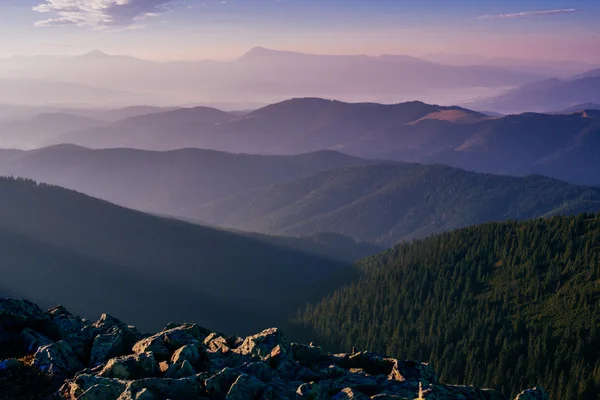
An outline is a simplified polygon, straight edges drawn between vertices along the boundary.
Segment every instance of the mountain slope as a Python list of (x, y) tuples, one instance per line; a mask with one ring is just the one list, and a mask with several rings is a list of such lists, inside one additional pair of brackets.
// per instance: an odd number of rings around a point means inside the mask
[(552, 79), (533, 83), (511, 90), (505, 94), (489, 99), (485, 99), (466, 105), (474, 109), (490, 110), (503, 113), (532, 112), (548, 112), (556, 110), (566, 109), (575, 105), (585, 103), (600, 103), (600, 76), (596, 74), (583, 75), (575, 79), (569, 80)]
[(563, 110), (553, 112), (555, 113), (564, 114), (580, 112), (587, 110), (600, 110), (600, 103), (585, 103), (581, 104), (578, 104)]
[[(71, 143), (93, 148), (120, 147), (130, 147), (157, 150), (166, 150), (190, 147), (215, 149), (224, 151), (269, 154), (294, 154), (325, 149), (344, 149), (355, 150), (369, 144), (374, 146), (373, 153), (380, 152), (383, 144), (391, 141), (395, 146), (416, 140), (421, 131), (412, 125), (425, 125), (437, 122), (462, 124), (488, 118), (484, 115), (458, 107), (444, 107), (417, 102), (388, 105), (372, 103), (346, 103), (316, 98), (302, 98), (289, 100), (261, 108), (247, 115), (215, 123), (203, 121), (179, 124), (174, 116), (178, 111), (140, 117), (138, 125), (134, 127), (117, 124), (105, 128), (73, 132), (55, 140), (54, 143)], [(162, 122), (155, 126), (144, 121), (161, 115), (165, 121), (174, 121), (167, 130)], [(402, 136), (391, 137), (391, 133), (404, 133)]]
[[(96, 312), (101, 300), (114, 296), (110, 301), (115, 314), (130, 317), (138, 326), (160, 326), (165, 323), (167, 305), (181, 310), (179, 317), (185, 319), (206, 320), (233, 331), (251, 329), (257, 324), (272, 324), (277, 315), (304, 299), (324, 281), (343, 268), (345, 264), (270, 244), (249, 237), (140, 213), (54, 186), (38, 185), (30, 181), (4, 178), (0, 180), (0, 230), (3, 234), (1, 271), (3, 278), (1, 285), (11, 290), (19, 289), (18, 296), (34, 298), (45, 303), (58, 301), (57, 295), (75, 285), (77, 294), (68, 299), (80, 299), (74, 305), (79, 312)], [(78, 279), (86, 275), (95, 278), (88, 284), (77, 286)], [(194, 305), (202, 299), (206, 306), (200, 310)], [(166, 306), (151, 309), (160, 299)], [(274, 297), (280, 299), (276, 305), (271, 301)]]
[(600, 210), (600, 189), (575, 186), (541, 176), (531, 176), (523, 178), (480, 174), (442, 166), (406, 164), (402, 165), (378, 165), (350, 167), (321, 172), (289, 182), (248, 192), (195, 209), (186, 210), (188, 217), (216, 225), (273, 234), (306, 235), (322, 232), (334, 232), (386, 245), (478, 223), (511, 219), (527, 219), (560, 212), (568, 213)]
[(515, 393), (532, 382), (549, 389), (551, 398), (556, 400), (577, 399), (595, 400), (600, 390), (600, 324), (600, 253), (597, 248), (600, 238), (600, 215), (580, 215), (575, 217), (556, 217), (551, 219), (477, 226), (403, 245), (363, 261), (359, 266), (360, 279), (302, 311), (298, 319), (299, 325), (309, 328), (331, 347), (342, 348), (355, 344), (358, 348), (429, 361), (440, 371), (442, 381), (460, 380), (472, 384), (482, 384)]
[(444, 107), (417, 102), (388, 105), (372, 103), (346, 103), (321, 99), (307, 98), (287, 100), (220, 123), (201, 123), (165, 128), (143, 125), (135, 129), (114, 127), (80, 131), (61, 137), (59, 141), (94, 147), (131, 147), (162, 150), (191, 147), (214, 149), (223, 151), (264, 154), (296, 154), (328, 149), (367, 158), (393, 159), (408, 162), (448, 164), (456, 167), (484, 172), (518, 175), (541, 174), (579, 184), (595, 184), (599, 181), (600, 160), (595, 152), (600, 144), (600, 115), (589, 111), (563, 115), (527, 114), (492, 117), (459, 107)]
[(0, 123), (0, 144), (2, 148), (35, 148), (41, 143), (56, 141), (57, 137), (69, 132), (101, 126), (105, 124), (104, 122), (96, 119), (77, 115), (55, 112), (57, 113), (43, 113), (24, 119), (19, 119)]
[(295, 156), (267, 156), (223, 153), (209, 150), (187, 149), (165, 152), (155, 152), (127, 149), (92, 150), (71, 145), (62, 145), (37, 150), (27, 151), (0, 150), (0, 174), (25, 177), (69, 188), (128, 207), (161, 214), (185, 215), (184, 210), (257, 188), (287, 181), (319, 171), (345, 166), (365, 164), (369, 161), (330, 151), (325, 151)]
[[(78, 84), (99, 86), (113, 90), (113, 95), (87, 100), (98, 105), (123, 104), (123, 98), (136, 96), (139, 100), (128, 104), (190, 104), (204, 102), (268, 103), (297, 96), (322, 96), (350, 100), (371, 99), (381, 101), (406, 101), (417, 98), (453, 97), (457, 100), (465, 97), (464, 90), (478, 92), (483, 88), (495, 88), (520, 85), (544, 78), (539, 74), (485, 66), (457, 67), (438, 64), (408, 56), (392, 55), (373, 57), (362, 55), (332, 56), (298, 53), (255, 48), (240, 58), (229, 62), (213, 61), (157, 63), (128, 57), (94, 53), (72, 57), (16, 57), (0, 60), (0, 74), (10, 79), (72, 82)], [(37, 102), (37, 97), (23, 99), (31, 104)], [(119, 95), (118, 91), (126, 91), (130, 93)]]

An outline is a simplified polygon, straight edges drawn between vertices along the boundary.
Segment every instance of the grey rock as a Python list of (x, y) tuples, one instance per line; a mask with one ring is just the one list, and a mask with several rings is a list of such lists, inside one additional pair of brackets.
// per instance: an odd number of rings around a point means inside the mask
[(296, 399), (319, 400), (325, 399), (327, 398), (325, 394), (321, 388), (317, 383), (313, 382), (308, 382), (310, 383), (305, 383), (299, 386), (296, 391)]
[(50, 336), (58, 340), (62, 340), (73, 334), (81, 331), (87, 325), (89, 325), (89, 321), (76, 315), (74, 315), (69, 312), (62, 306), (58, 306), (47, 311), (46, 314), (50, 317), (46, 324), (46, 330)]
[(320, 362), (325, 356), (323, 351), (320, 347), (313, 344), (306, 345), (302, 344), (292, 343), (291, 346), (294, 358), (296, 360), (304, 364), (314, 364)]
[(242, 374), (237, 379), (233, 384), (227, 394), (226, 399), (229, 400), (243, 400), (254, 399), (261, 394), (262, 391), (264, 390), (266, 385), (261, 381), (250, 375)]
[(201, 376), (195, 376), (193, 377), (178, 379), (156, 378), (151, 378), (133, 381), (129, 383), (126, 389), (135, 394), (136, 396), (145, 389), (159, 400), (168, 399), (172, 399), (176, 400), (183, 399), (202, 399), (206, 392), (203, 385)]
[(117, 386), (112, 385), (108, 385), (96, 384), (87, 390), (76, 399), (79, 400), (113, 400), (118, 398), (122, 392)]
[(171, 358), (172, 353), (183, 346), (190, 344), (197, 344), (202, 342), (206, 338), (201, 328), (194, 324), (184, 324), (141, 340), (136, 343), (133, 347), (134, 353), (138, 354), (150, 351), (154, 353), (157, 359), (161, 360), (167, 360)]
[(240, 375), (240, 372), (234, 369), (230, 368), (224, 368), (223, 370), (213, 376), (209, 378), (205, 381), (206, 390), (209, 396), (222, 397), (226, 395), (229, 391), (231, 387)]
[(541, 387), (537, 387), (535, 388), (526, 390), (520, 393), (515, 399), (516, 400), (549, 400), (549, 396), (547, 392), (542, 388)]
[(69, 344), (63, 340), (46, 346), (40, 347), (35, 354), (33, 364), (36, 368), (50, 376), (59, 376), (57, 377), (67, 376), (74, 372), (84, 369), (83, 364), (78, 360)]
[(148, 353), (136, 354), (128, 356), (119, 357), (109, 360), (105, 367), (98, 373), (98, 376), (109, 378), (113, 378), (125, 380), (133, 380), (154, 377), (159, 373), (159, 367), (158, 363), (151, 352)]
[(171, 364), (165, 373), (163, 377), (175, 379), (184, 378), (196, 375), (198, 374), (190, 362), (184, 359), (183, 361)]
[(22, 343), (27, 353), (35, 352), (39, 347), (47, 346), (53, 343), (50, 339), (40, 333), (39, 333), (31, 329), (27, 328), (22, 330), (20, 334)]
[(35, 304), (26, 300), (6, 299), (0, 299), (0, 327), (7, 329), (14, 329), (35, 328), (40, 326), (48, 320), (48, 316)]
[(144, 388), (134, 393), (132, 390), (128, 389), (123, 392), (118, 398), (117, 400), (155, 400), (156, 398), (149, 390)]
[(124, 341), (124, 335), (122, 330), (116, 327), (110, 329), (108, 333), (96, 335), (92, 345), (89, 364), (90, 367), (94, 367), (107, 362), (112, 358), (122, 355), (126, 352), (126, 349)]
[(238, 354), (257, 357), (264, 361), (265, 361), (271, 358), (276, 354), (280, 354), (291, 355), (292, 353), (290, 344), (288, 343), (283, 334), (278, 328), (271, 328), (260, 332), (262, 333), (247, 337), (242, 344), (237, 349), (232, 350)]
[(81, 374), (70, 380), (66, 381), (59, 391), (63, 398), (70, 400), (76, 400), (87, 391), (94, 386), (111, 387), (115, 388), (116, 392), (120, 393), (124, 391), (128, 382), (120, 380), (100, 377), (93, 375)]
[(341, 392), (331, 398), (334, 400), (348, 400), (352, 399), (357, 400), (366, 400), (370, 399), (370, 397), (353, 389), (349, 388), (344, 388)]

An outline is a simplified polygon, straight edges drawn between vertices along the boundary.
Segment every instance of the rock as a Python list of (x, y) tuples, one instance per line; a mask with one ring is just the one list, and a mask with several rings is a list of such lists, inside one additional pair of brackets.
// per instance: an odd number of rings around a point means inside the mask
[(70, 380), (66, 381), (64, 385), (60, 388), (59, 392), (62, 396), (64, 398), (68, 400), (76, 400), (87, 391), (94, 386), (109, 387), (113, 387), (115, 392), (120, 393), (125, 390), (127, 383), (128, 382), (120, 380), (100, 377), (92, 375), (82, 374)]
[(324, 357), (324, 353), (321, 348), (312, 344), (306, 345), (302, 344), (292, 343), (291, 346), (293, 355), (295, 360), (303, 364), (314, 364), (320, 362)]
[(350, 399), (359, 400), (366, 400), (370, 399), (370, 397), (364, 394), (354, 390), (350, 388), (346, 388), (341, 391), (341, 392), (331, 398), (334, 400), (346, 400)]
[(105, 363), (110, 359), (125, 354), (126, 350), (124, 343), (124, 335), (122, 330), (116, 327), (112, 327), (106, 334), (101, 334), (96, 336), (93, 342), (91, 352), (89, 364), (90, 367), (94, 367)]
[(227, 353), (231, 350), (229, 346), (226, 338), (216, 333), (212, 333), (204, 339), (204, 343), (207, 347), (209, 351), (216, 352)]
[(69, 344), (63, 340), (46, 346), (40, 347), (35, 354), (33, 364), (39, 370), (50, 376), (65, 377), (84, 368), (83, 364), (78, 360)]
[(89, 324), (89, 321), (69, 312), (62, 306), (58, 306), (47, 311), (46, 314), (50, 317), (46, 324), (46, 330), (49, 336), (57, 340), (62, 340), (73, 334), (81, 331), (85, 326)]
[(154, 353), (157, 359), (161, 360), (166, 360), (171, 358), (171, 353), (184, 346), (190, 344), (198, 344), (204, 340), (205, 336), (201, 328), (194, 324), (184, 324), (141, 340), (133, 346), (134, 353), (138, 354), (150, 351)]
[(251, 376), (245, 374), (241, 374), (233, 384), (227, 394), (226, 399), (229, 400), (243, 400), (254, 399), (264, 390), (266, 385), (261, 381)]
[(205, 353), (204, 349), (198, 345), (192, 344), (183, 346), (174, 352), (171, 358), (171, 362), (174, 364), (180, 364), (184, 361), (188, 361), (195, 370), (201, 372), (206, 371), (208, 367), (209, 359), (208, 355)]
[(271, 328), (260, 332), (262, 333), (247, 337), (239, 347), (233, 351), (237, 354), (261, 358), (261, 360), (265, 361), (273, 357), (273, 355), (292, 355), (291, 347), (284, 337), (283, 333), (277, 328)]
[[(157, 399), (172, 399), (176, 400), (183, 399), (203, 399), (206, 392), (203, 385), (201, 376), (196, 376), (192, 377), (180, 379), (151, 378), (133, 381), (129, 383), (126, 389), (137, 396), (145, 389)], [(132, 397), (138, 400), (139, 397)]]
[(319, 400), (327, 398), (321, 389), (321, 388), (318, 384), (314, 382), (306, 383), (299, 386), (296, 392), (296, 399)]
[(136, 354), (128, 356), (119, 357), (109, 360), (105, 367), (98, 373), (98, 376), (109, 378), (113, 378), (125, 380), (133, 380), (152, 377), (155, 377), (159, 371), (159, 367), (158, 363), (154, 357), (153, 353), (149, 352), (148, 353)]
[(96, 384), (90, 388), (78, 397), (77, 396), (77, 400), (112, 400), (116, 399), (120, 396), (122, 392), (117, 386), (111, 385), (106, 385)]
[(237, 379), (241, 375), (238, 371), (231, 368), (224, 368), (223, 370), (211, 377), (205, 380), (205, 384), (207, 393), (212, 396), (218, 397), (222, 397), (226, 395), (229, 391), (232, 385)]
[(393, 359), (389, 359), (394, 361), (393, 369), (390, 374), (390, 379), (393, 379), (401, 381), (405, 380), (422, 382), (424, 385), (440, 383), (433, 368), (426, 363), (420, 363), (412, 361), (400, 361)]
[(12, 358), (14, 359), (9, 359), (2, 361), (0, 361), (0, 371), (3, 371), (11, 369), (15, 369), (23, 366), (25, 364), (20, 360), (16, 359)]
[(170, 365), (166, 372), (165, 371), (164, 377), (169, 378), (176, 379), (188, 377), (198, 374), (190, 362), (186, 360), (181, 361)]
[(549, 400), (549, 396), (547, 392), (542, 388), (541, 387), (537, 387), (535, 388), (526, 390), (520, 393), (515, 399), (516, 400)]
[(39, 333), (28, 328), (25, 329), (20, 332), (21, 341), (24, 346), (24, 350), (28, 353), (35, 352), (40, 347), (47, 346), (53, 343), (50, 339), (43, 335)]
[[(401, 361), (374, 353), (353, 351), (349, 354), (329, 354), (313, 344), (290, 344), (279, 329), (272, 328), (243, 339), (210, 332), (193, 324), (169, 324), (164, 331), (151, 335), (141, 335), (135, 328), (107, 314), (92, 324), (60, 307), (53, 308), (45, 314), (29, 302), (1, 300), (0, 358), (23, 357), (0, 362), (0, 393), (3, 384), (18, 379), (20, 387), (43, 386), (39, 398), (46, 398), (61, 385), (59, 393), (63, 400), (163, 400), (167, 399), (224, 400), (345, 399), (410, 400), (419, 399), (505, 400), (504, 396), (493, 390), (439, 383), (431, 365), (410, 361)], [(548, 394), (540, 387), (521, 392), (516, 400), (548, 400)], [(21, 348), (25, 345), (29, 351), (37, 349), (36, 354), (27, 356)]]
[(149, 390), (144, 388), (139, 391), (135, 392), (135, 393), (130, 390), (126, 390), (119, 396), (117, 400), (155, 400), (156, 398)]
[(26, 328), (35, 328), (40, 326), (48, 320), (48, 316), (36, 305), (26, 300), (0, 299), (0, 327), (10, 330), (20, 330)]

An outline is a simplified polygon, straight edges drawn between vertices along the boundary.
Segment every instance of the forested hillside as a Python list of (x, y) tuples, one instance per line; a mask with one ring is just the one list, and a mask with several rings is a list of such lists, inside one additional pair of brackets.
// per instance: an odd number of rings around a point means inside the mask
[(410, 164), (387, 164), (349, 167), (320, 172), (288, 182), (254, 190), (219, 201), (210, 205), (185, 210), (186, 216), (211, 224), (272, 234), (295, 235), (310, 235), (322, 232), (334, 232), (386, 246), (391, 246), (399, 241), (425, 237), (432, 234), (491, 221), (522, 220), (559, 213), (571, 214), (600, 211), (600, 189), (572, 185), (542, 176), (514, 177), (474, 173), (445, 166)]
[[(304, 304), (310, 291), (348, 267), (349, 263), (333, 261), (322, 256), (329, 246), (326, 242), (318, 246), (292, 239), (276, 242), (169, 219), (161, 218), (124, 208), (65, 189), (21, 179), (0, 178), (0, 292), (16, 297), (32, 299), (46, 305), (61, 303), (91, 318), (104, 311), (129, 320), (143, 329), (152, 329), (163, 326), (173, 318), (183, 321), (193, 320), (231, 332), (246, 332), (275, 323)], [(314, 247), (319, 248), (319, 255), (306, 254)]]
[(321, 338), (324, 344), (336, 348), (352, 346), (391, 354), (396, 357), (431, 361), (445, 382), (455, 381), (493, 387), (512, 395), (529, 385), (541, 385), (549, 390), (553, 400), (581, 399), (596, 400), (600, 389), (600, 230), (600, 215), (582, 214), (574, 217), (556, 217), (531, 221), (486, 224), (436, 236), (402, 245), (359, 263), (360, 279), (335, 292), (318, 303), (307, 307), (297, 318), (296, 323)]

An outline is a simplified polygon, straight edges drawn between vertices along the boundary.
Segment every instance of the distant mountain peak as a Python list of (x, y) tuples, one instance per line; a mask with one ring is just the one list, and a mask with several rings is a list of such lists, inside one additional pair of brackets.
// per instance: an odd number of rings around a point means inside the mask
[(240, 60), (256, 59), (260, 58), (278, 56), (298, 56), (303, 54), (298, 52), (278, 50), (271, 49), (264, 47), (258, 46), (253, 48), (243, 55)]
[(83, 54), (82, 57), (91, 58), (100, 58), (108, 57), (112, 56), (100, 50), (93, 50), (93, 51)]

